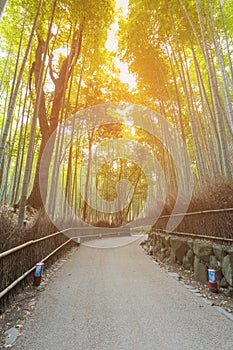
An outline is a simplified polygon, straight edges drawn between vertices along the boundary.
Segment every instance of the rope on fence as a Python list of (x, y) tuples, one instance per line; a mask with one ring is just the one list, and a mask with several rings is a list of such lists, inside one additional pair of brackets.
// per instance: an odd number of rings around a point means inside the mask
[[(0, 293), (0, 299), (9, 292), (21, 281), (25, 278), (32, 272), (35, 270), (36, 266), (35, 264), (32, 268), (27, 271), (17, 279), (13, 282), (6, 288), (2, 291)], [(73, 238), (70, 238), (64, 243), (58, 247), (48, 255), (40, 261), (42, 262), (46, 261), (48, 259), (64, 246), (69, 243), (72, 239)]]
[[(10, 249), (4, 252), (0, 253), (0, 259), (4, 257), (22, 249), (30, 245), (31, 245), (35, 244), (39, 242), (50, 238), (66, 232), (72, 230), (89, 230), (91, 229), (88, 227), (82, 227), (84, 228), (76, 227), (71, 227), (73, 228), (68, 228), (64, 230), (56, 232), (47, 236), (44, 236), (44, 237), (26, 242), (25, 243)], [(98, 234), (93, 234), (95, 235), (83, 235), (75, 237), (72, 237), (72, 239), (78, 238), (93, 237), (98, 237)], [(115, 233), (108, 233), (108, 235), (116, 235), (116, 231)], [(118, 233), (119, 231), (119, 230), (115, 228), (111, 230), (117, 230)], [(100, 231), (100, 228), (96, 228), (96, 230)], [(92, 231), (94, 229), (92, 228), (91, 228)], [(102, 234), (103, 236), (105, 235), (103, 234)]]
[(199, 215), (202, 214), (215, 213), (232, 212), (233, 210), (233, 208), (226, 208), (224, 209), (217, 209), (201, 211), (194, 212), (180, 213), (176, 213), (168, 215), (164, 215), (159, 217), (158, 220), (164, 218), (172, 217), (185, 216)]
[[(77, 229), (81, 229), (79, 228), (69, 228), (62, 231), (57, 232), (41, 238), (39, 239), (29, 241), (21, 245), (8, 250), (0, 254), (0, 259), (7, 256), (28, 246), (50, 238), (62, 233), (72, 230)], [(34, 266), (24, 273), (13, 282), (10, 285), (0, 292), (0, 299), (13, 289), (14, 287), (31, 273), (35, 270), (36, 266), (35, 264)], [(73, 241), (78, 238), (84, 238), (88, 237), (89, 238), (100, 237), (98, 233), (94, 235), (82, 235), (75, 237), (69, 238), (66, 242), (62, 244), (54, 250), (51, 253), (41, 260), (41, 262), (43, 262), (50, 258), (53, 255), (59, 250), (73, 240)], [(115, 233), (108, 233), (107, 235), (116, 235), (116, 231)], [(106, 235), (101, 234), (101, 237)], [(85, 229), (86, 228), (82, 228), (82, 230)], [(120, 233), (117, 234), (120, 235)]]
[(189, 237), (195, 239), (203, 239), (207, 240), (216, 241), (224, 243), (229, 243), (233, 244), (233, 239), (217, 237), (213, 236), (208, 236), (204, 235), (196, 234), (181, 232), (172, 232), (167, 230), (159, 229), (153, 229), (154, 232), (159, 232), (168, 234), (176, 236)]
[(57, 235), (63, 232), (57, 232), (52, 234), (35, 240), (31, 240), (25, 243), (10, 249), (4, 252), (0, 253), (0, 259), (11, 254), (24, 248), (30, 245), (32, 245), (41, 241), (45, 240), (49, 238)]

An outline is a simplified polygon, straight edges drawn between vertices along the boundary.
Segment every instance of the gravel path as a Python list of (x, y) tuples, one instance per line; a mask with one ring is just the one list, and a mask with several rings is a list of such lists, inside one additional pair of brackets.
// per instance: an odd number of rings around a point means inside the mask
[[(27, 321), (23, 330), (23, 334), (16, 342), (14, 349), (21, 350), (117, 350), (165, 350), (170, 349), (174, 350), (193, 349), (204, 350), (213, 349), (224, 350), (233, 349), (233, 322), (192, 293), (158, 266), (153, 261), (139, 246), (138, 241), (119, 248), (105, 249), (94, 249), (93, 247), (83, 246), (73, 254), (71, 260), (64, 264), (55, 277), (41, 294), (32, 316)], [(109, 239), (104, 244), (104, 248), (116, 246), (116, 239)], [(120, 245), (122, 239), (118, 237)]]

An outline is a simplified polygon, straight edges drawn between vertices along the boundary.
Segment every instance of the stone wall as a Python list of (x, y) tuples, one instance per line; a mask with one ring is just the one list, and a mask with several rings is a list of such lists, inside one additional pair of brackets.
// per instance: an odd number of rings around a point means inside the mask
[(186, 270), (190, 270), (194, 272), (194, 279), (200, 282), (206, 283), (208, 280), (208, 268), (214, 269), (216, 270), (216, 274), (218, 286), (224, 288), (233, 287), (233, 247), (214, 243), (204, 240), (195, 240), (187, 238), (177, 237), (162, 233), (154, 232), (152, 231), (149, 235), (147, 243), (149, 250), (149, 246), (153, 246), (153, 254), (163, 261), (169, 264), (177, 263), (183, 266)]

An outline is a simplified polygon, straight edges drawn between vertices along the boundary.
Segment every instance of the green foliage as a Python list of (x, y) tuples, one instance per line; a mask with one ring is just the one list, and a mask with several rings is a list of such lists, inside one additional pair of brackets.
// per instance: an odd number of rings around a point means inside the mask
[[(70, 66), (71, 70), (62, 101), (59, 118), (67, 118), (82, 109), (107, 102), (124, 101), (141, 104), (156, 110), (166, 119), (182, 138), (191, 158), (193, 171), (199, 185), (209, 180), (210, 177), (227, 176), (225, 165), (232, 157), (232, 113), (231, 109), (233, 78), (230, 70), (232, 51), (232, 34), (233, 0), (180, 0), (176, 1), (168, 0), (130, 0), (128, 17), (126, 19), (117, 14), (120, 29), (117, 34), (119, 39), (119, 52), (109, 52), (105, 46), (110, 26), (115, 21), (114, 0), (50, 0), (43, 2), (35, 32), (30, 54), (27, 60), (5, 152), (6, 163), (0, 178), (12, 179), (18, 155), (18, 147), (25, 150), (19, 157), (23, 167), (16, 170), (21, 173), (17, 179), (21, 187), (36, 95), (35, 76), (32, 68), (35, 60), (39, 40), (46, 41), (53, 11), (55, 9), (45, 66), (42, 88), (44, 95), (46, 113), (48, 121), (54, 102), (56, 80), (71, 50), (73, 37), (83, 27), (81, 51), (77, 61), (73, 57)], [(9, 0), (0, 24), (1, 45), (0, 50), (0, 130), (5, 123), (12, 87), (22, 62), (39, 1), (19, 0)], [(135, 130), (135, 135), (131, 133), (130, 128), (113, 125), (111, 130), (106, 126), (94, 131), (93, 144), (116, 137), (134, 139), (155, 151), (170, 186), (176, 188), (176, 175), (173, 163), (167, 151), (160, 142), (141, 130)], [(105, 199), (113, 200), (116, 195), (116, 183), (122, 170), (135, 183), (139, 170), (134, 163), (116, 160), (115, 164), (107, 163), (99, 170), (99, 190)], [(88, 147), (88, 138), (82, 140), (73, 151), (72, 164), (69, 164), (69, 154), (63, 162), (64, 174), (61, 184), (69, 188), (70, 167), (78, 174), (82, 160)], [(127, 63), (130, 71), (137, 76), (137, 87), (131, 92), (119, 78), (120, 68), (115, 65), (116, 56)], [(147, 190), (146, 180), (142, 173), (139, 180), (135, 198), (138, 203), (145, 198)], [(40, 125), (36, 131), (35, 152), (31, 180), (34, 176), (41, 140)], [(109, 192), (106, 192), (104, 174), (108, 174)], [(0, 196), (6, 198), (6, 191), (1, 189)], [(31, 92), (26, 88), (31, 81)], [(49, 68), (49, 55), (53, 61)], [(6, 164), (11, 164), (9, 173)], [(229, 55), (227, 51), (227, 40), (229, 47)]]

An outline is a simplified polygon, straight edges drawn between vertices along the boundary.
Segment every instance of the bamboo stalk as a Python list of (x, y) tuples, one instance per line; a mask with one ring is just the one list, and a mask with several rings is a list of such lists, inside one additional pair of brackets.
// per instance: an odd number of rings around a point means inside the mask
[[(10, 249), (2, 253), (0, 253), (0, 259), (15, 252), (24, 248), (27, 246), (38, 243), (39, 242), (50, 238), (59, 234), (64, 233), (71, 230), (78, 230), (80, 229), (84, 231), (89, 229), (89, 227), (81, 227), (83, 228), (77, 227), (72, 227), (74, 228), (69, 228), (49, 235), (35, 240), (31, 240), (23, 244)], [(167, 218), (173, 216), (173, 217), (180, 216), (187, 216), (205, 214), (212, 213), (216, 213), (229, 212), (233, 211), (233, 208), (227, 208), (223, 209), (209, 210), (195, 212), (185, 213), (180, 213), (168, 215), (161, 216), (158, 220), (165, 218)], [(83, 238), (88, 236), (84, 235), (86, 236), (81, 236), (73, 237), (73, 239), (78, 237)], [(223, 240), (224, 240), (224, 238), (222, 238), (214, 237), (214, 239)], [(87, 237), (91, 237), (96, 237), (99, 235), (91, 235)], [(233, 240), (225, 238), (225, 240), (233, 242)], [(202, 236), (205, 237), (209, 237), (211, 238), (213, 236)], [(119, 228), (115, 228), (115, 230), (119, 231)], [(97, 227), (95, 228), (98, 230), (101, 228)], [(91, 230), (95, 229), (93, 226)], [(112, 233), (108, 235), (111, 235), (116, 233)], [(195, 234), (196, 238), (197, 237), (199, 236)]]
[(27, 271), (16, 280), (12, 283), (6, 288), (2, 291), (0, 293), (0, 299), (10, 291), (21, 281), (29, 275), (36, 267), (36, 265), (31, 268), (31, 269)]

